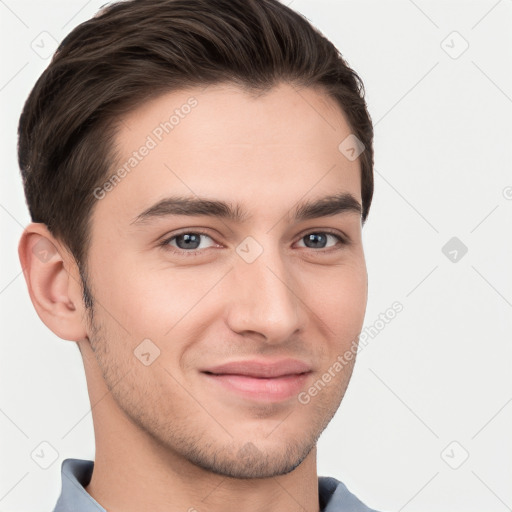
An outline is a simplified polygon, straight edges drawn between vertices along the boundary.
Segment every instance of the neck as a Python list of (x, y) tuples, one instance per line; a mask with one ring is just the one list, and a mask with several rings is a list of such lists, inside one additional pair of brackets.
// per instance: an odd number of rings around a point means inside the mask
[(152, 510), (156, 512), (232, 512), (275, 512), (284, 510), (288, 512), (319, 511), (316, 446), (296, 469), (287, 474), (269, 478), (251, 479), (238, 479), (213, 473), (197, 466), (160, 443), (128, 418), (118, 406), (101, 378), (93, 357), (84, 357), (89, 393), (91, 401), (95, 434), (96, 452), (92, 477), (85, 489), (101, 506), (111, 512), (138, 512), (142, 510)]

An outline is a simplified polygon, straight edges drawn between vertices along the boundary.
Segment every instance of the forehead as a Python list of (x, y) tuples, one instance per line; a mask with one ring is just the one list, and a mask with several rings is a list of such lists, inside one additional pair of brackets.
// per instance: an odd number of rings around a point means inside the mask
[(291, 142), (307, 139), (314, 143), (328, 132), (335, 136), (335, 140), (346, 131), (347, 136), (350, 131), (345, 115), (338, 103), (320, 88), (302, 88), (286, 83), (280, 83), (272, 88), (264, 91), (255, 91), (243, 89), (235, 84), (224, 83), (208, 86), (185, 89), (163, 94), (140, 105), (122, 118), (118, 137), (118, 141), (131, 147), (138, 142), (133, 136), (138, 137), (140, 131), (153, 134), (157, 139), (173, 132), (175, 140), (188, 139), (189, 143), (201, 144), (200, 136), (208, 136), (208, 143), (268, 143)]
[(339, 144), (352, 133), (340, 106), (320, 89), (299, 88), (283, 83), (263, 93), (253, 94), (232, 85), (222, 84), (213, 86), (170, 92), (143, 104), (122, 118), (116, 138), (117, 162), (112, 172), (122, 175), (97, 207), (114, 211), (126, 222), (158, 200), (170, 195), (201, 196), (247, 204), (248, 214), (259, 204), (269, 216), (301, 199), (348, 192), (360, 201), (360, 165), (358, 160), (350, 160), (340, 151)]

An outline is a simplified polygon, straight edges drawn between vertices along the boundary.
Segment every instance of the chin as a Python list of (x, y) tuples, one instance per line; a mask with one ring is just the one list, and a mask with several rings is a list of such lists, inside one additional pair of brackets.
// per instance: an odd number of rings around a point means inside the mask
[(264, 450), (260, 449), (251, 442), (246, 442), (237, 451), (219, 450), (214, 453), (208, 453), (195, 451), (188, 454), (188, 459), (197, 466), (210, 472), (227, 477), (239, 479), (264, 479), (286, 474), (291, 472), (299, 466), (312, 450), (315, 445), (300, 446), (293, 444), (278, 449), (271, 447)]

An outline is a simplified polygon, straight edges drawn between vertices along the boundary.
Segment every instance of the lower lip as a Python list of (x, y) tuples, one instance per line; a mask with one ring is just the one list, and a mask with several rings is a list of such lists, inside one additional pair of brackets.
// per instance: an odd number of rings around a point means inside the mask
[(248, 376), (227, 374), (219, 375), (204, 373), (210, 381), (215, 381), (228, 390), (239, 394), (249, 399), (274, 402), (286, 400), (300, 392), (304, 384), (310, 373), (296, 374), (273, 378), (257, 378)]

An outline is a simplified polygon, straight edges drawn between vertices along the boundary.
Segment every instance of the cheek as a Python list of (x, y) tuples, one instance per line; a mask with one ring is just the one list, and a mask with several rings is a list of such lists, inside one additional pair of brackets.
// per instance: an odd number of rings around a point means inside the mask
[[(119, 265), (111, 269), (112, 273), (101, 285), (112, 307), (112, 313), (134, 338), (154, 338), (156, 342), (166, 343), (180, 332), (180, 338), (187, 338), (185, 331), (194, 330), (198, 320), (209, 318), (214, 313), (219, 302), (219, 297), (214, 301), (216, 285), (225, 273), (214, 268), (201, 267), (179, 268), (153, 268), (149, 265), (144, 266), (142, 262), (124, 266)], [(105, 289), (110, 286), (110, 293)]]
[[(222, 314), (222, 297), (218, 294), (225, 284), (220, 282), (224, 279), (231, 279), (224, 266), (211, 264), (202, 266), (178, 267), (160, 263), (156, 266), (144, 264), (139, 258), (120, 258), (97, 265), (94, 277), (94, 295), (111, 317), (108, 322), (115, 320), (128, 331), (133, 342), (147, 338), (166, 343), (181, 332), (181, 338), (186, 339), (188, 329)], [(346, 340), (359, 334), (364, 319), (367, 297), (367, 277), (364, 256), (359, 253), (347, 256), (347, 260), (337, 265), (300, 265), (290, 267), (290, 286), (297, 292), (299, 305), (323, 333), (326, 339)]]
[(320, 320), (319, 325), (324, 331), (326, 339), (333, 339), (336, 344), (349, 344), (360, 333), (364, 319), (367, 301), (367, 278), (365, 262), (346, 265), (331, 269), (331, 272), (319, 273), (312, 282), (313, 286), (309, 288), (309, 292), (306, 296), (306, 303)]

